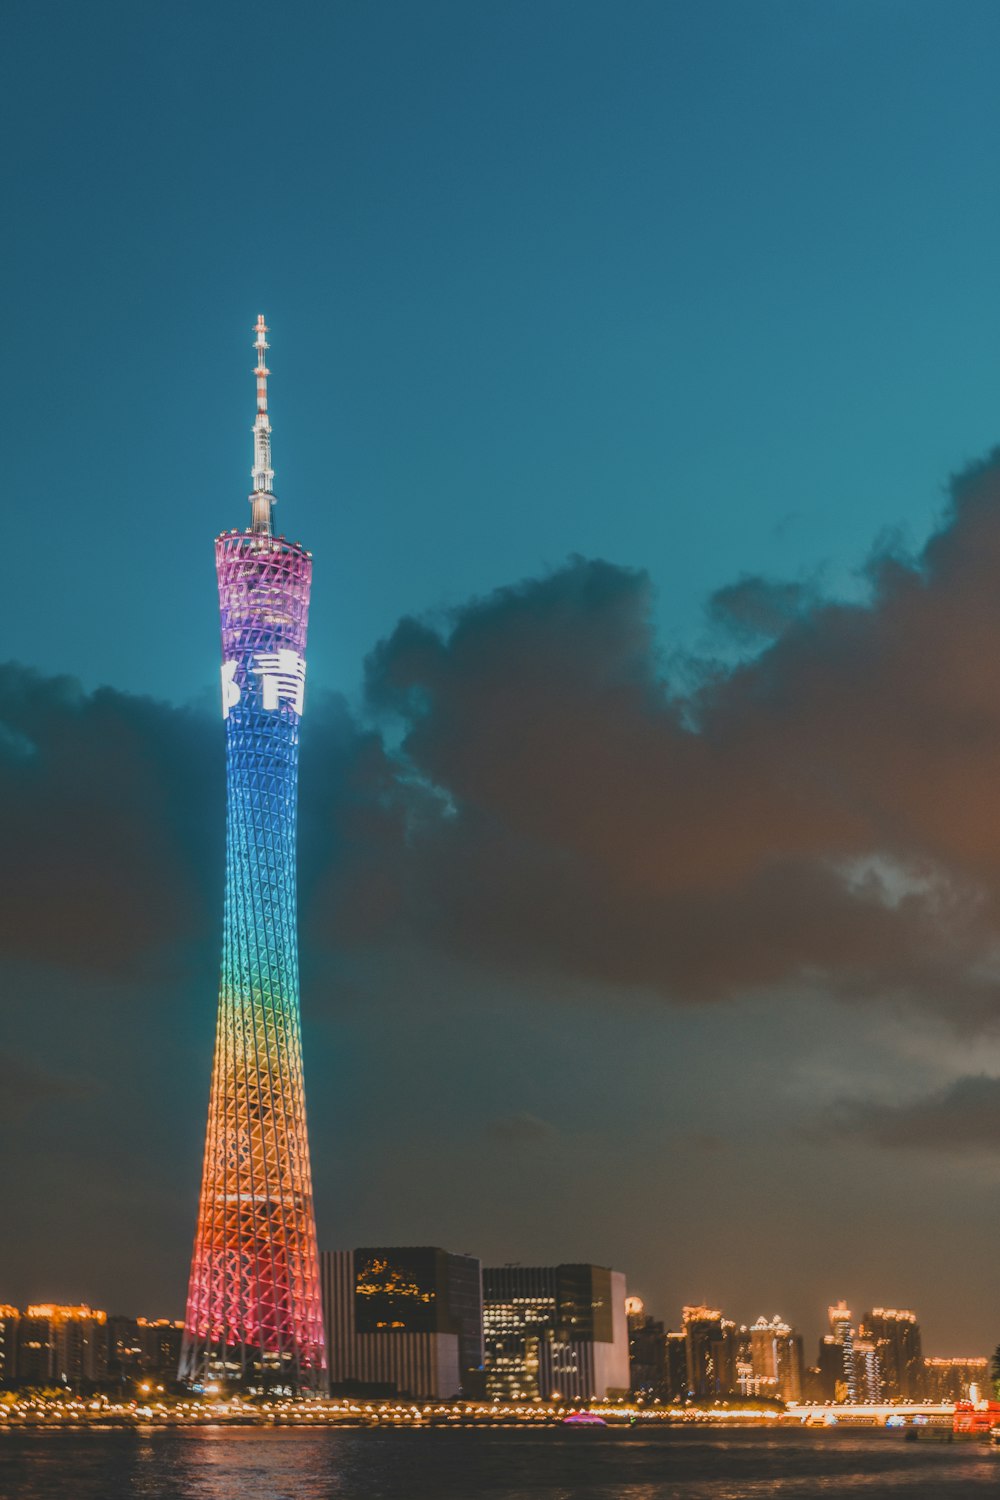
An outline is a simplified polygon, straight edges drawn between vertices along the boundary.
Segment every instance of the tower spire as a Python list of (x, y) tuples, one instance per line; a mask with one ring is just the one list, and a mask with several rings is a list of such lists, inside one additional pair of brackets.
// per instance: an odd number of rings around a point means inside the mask
[(253, 492), (250, 497), (252, 508), (251, 531), (271, 536), (271, 508), (274, 502), (272, 490), (273, 472), (271, 465), (270, 436), (271, 431), (267, 403), (267, 379), (269, 371), (265, 363), (265, 353), (269, 347), (266, 338), (268, 328), (261, 312), (258, 317), (254, 330), (257, 361), (255, 372), (257, 384), (257, 408), (253, 430), (254, 440)]

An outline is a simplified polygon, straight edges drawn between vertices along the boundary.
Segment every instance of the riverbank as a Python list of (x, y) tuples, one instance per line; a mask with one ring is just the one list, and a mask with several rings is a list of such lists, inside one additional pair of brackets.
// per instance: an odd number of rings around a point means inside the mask
[[(580, 1407), (561, 1403), (512, 1403), (361, 1401), (327, 1399), (279, 1400), (158, 1398), (116, 1401), (103, 1396), (91, 1398), (8, 1393), (0, 1398), (0, 1428), (229, 1427), (379, 1427), (556, 1427), (579, 1415)], [(952, 1407), (792, 1407), (788, 1408), (684, 1407), (598, 1402), (587, 1409), (607, 1427), (695, 1426), (732, 1427), (791, 1427), (822, 1431), (847, 1428), (931, 1430), (950, 1431), (954, 1417)]]

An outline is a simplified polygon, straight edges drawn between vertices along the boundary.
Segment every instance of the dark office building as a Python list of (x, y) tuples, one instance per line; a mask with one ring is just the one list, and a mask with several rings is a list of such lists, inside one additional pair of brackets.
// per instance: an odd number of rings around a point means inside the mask
[(810, 1387), (813, 1398), (824, 1402), (843, 1401), (847, 1399), (847, 1385), (845, 1367), (845, 1346), (832, 1335), (826, 1335), (820, 1340), (817, 1362)]
[(491, 1397), (512, 1400), (602, 1398), (611, 1392), (627, 1392), (630, 1384), (628, 1335), (624, 1276), (607, 1268), (583, 1264), (566, 1264), (555, 1267), (527, 1267), (516, 1265), (483, 1269), (486, 1388)]
[(462, 1394), (481, 1395), (483, 1358), (481, 1268), (477, 1258), (449, 1253), (437, 1247), (364, 1247), (357, 1250), (321, 1253), (321, 1281), (331, 1391), (446, 1398)]
[(629, 1343), (631, 1393), (653, 1397), (662, 1397), (665, 1392), (665, 1330), (662, 1322), (647, 1315), (642, 1300), (637, 1297), (627, 1297), (626, 1303)]
[(179, 1366), (184, 1329), (184, 1321), (164, 1319), (150, 1320), (141, 1317), (136, 1320), (141, 1352), (141, 1366), (143, 1374), (163, 1380), (176, 1380)]
[(664, 1398), (673, 1402), (683, 1402), (688, 1399), (690, 1392), (687, 1361), (687, 1337), (684, 1331), (666, 1331), (664, 1342)]
[(701, 1399), (717, 1399), (732, 1396), (738, 1392), (737, 1367), (738, 1337), (735, 1323), (723, 1317), (719, 1310), (698, 1306), (684, 1308), (683, 1313), (686, 1342), (687, 1372), (688, 1387), (693, 1397)]
[(914, 1312), (907, 1310), (876, 1308), (864, 1313), (858, 1333), (873, 1344), (877, 1354), (882, 1398), (889, 1400), (920, 1400), (924, 1394), (924, 1369), (920, 1328)]
[(142, 1345), (137, 1319), (119, 1315), (109, 1315), (106, 1326), (107, 1338), (107, 1375), (110, 1380), (127, 1380), (139, 1376), (142, 1370)]
[(17, 1378), (17, 1356), (20, 1319), (19, 1309), (9, 1305), (0, 1305), (0, 1383), (11, 1383)]

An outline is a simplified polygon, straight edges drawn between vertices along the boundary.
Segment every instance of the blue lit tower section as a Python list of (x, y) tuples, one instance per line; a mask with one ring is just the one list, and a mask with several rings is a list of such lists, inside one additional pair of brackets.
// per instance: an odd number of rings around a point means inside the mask
[(251, 528), (222, 534), (215, 543), (222, 635), (222, 708), (226, 734), (227, 784), (226, 894), (219, 1010), (199, 1214), (190, 1279), (180, 1377), (194, 1384), (232, 1379), (248, 1385), (321, 1389), (325, 1382), (323, 1329), (302, 1067), (297, 939), (296, 854), (298, 742), (303, 703), (311, 554), (271, 532), (272, 480), (265, 357), (267, 329), (261, 314), (256, 325), (257, 402)]

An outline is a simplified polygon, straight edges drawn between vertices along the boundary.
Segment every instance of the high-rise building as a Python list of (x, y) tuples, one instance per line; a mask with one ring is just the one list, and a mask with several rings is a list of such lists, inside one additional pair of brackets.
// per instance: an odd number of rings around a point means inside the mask
[(137, 1319), (121, 1315), (110, 1315), (107, 1321), (107, 1372), (110, 1379), (125, 1380), (137, 1377), (142, 1371), (142, 1344), (140, 1336), (139, 1323)]
[(475, 1257), (453, 1254), (436, 1247), (365, 1247), (353, 1251), (323, 1252), (320, 1257), (323, 1304), (331, 1391), (349, 1393), (391, 1394), (419, 1398), (442, 1398), (482, 1395), (483, 1352), (481, 1266)]
[(107, 1357), (106, 1313), (83, 1305), (36, 1304), (28, 1306), (19, 1321), (17, 1361), (17, 1380), (24, 1385), (59, 1384), (77, 1386), (83, 1383), (93, 1384), (103, 1381), (106, 1375)]
[(664, 1396), (668, 1401), (684, 1401), (689, 1397), (690, 1391), (688, 1380), (687, 1347), (687, 1337), (685, 1332), (668, 1330), (664, 1342)]
[(626, 1299), (626, 1313), (628, 1328), (631, 1391), (635, 1394), (663, 1397), (664, 1392), (665, 1370), (665, 1331), (663, 1322), (646, 1314), (642, 1298), (631, 1296)]
[(166, 1319), (149, 1320), (141, 1317), (136, 1320), (141, 1352), (141, 1367), (142, 1373), (168, 1379), (176, 1378), (185, 1325), (182, 1321)]
[(816, 1365), (813, 1371), (810, 1392), (812, 1399), (823, 1401), (845, 1401), (847, 1397), (847, 1389), (844, 1374), (844, 1347), (831, 1335), (825, 1335), (820, 1340)]
[(16, 1307), (0, 1304), (0, 1383), (11, 1382), (17, 1378), (17, 1355), (20, 1314)]
[(970, 1386), (977, 1386), (981, 1394), (988, 1395), (990, 1387), (990, 1368), (988, 1359), (984, 1357), (962, 1358), (934, 1358), (924, 1358), (923, 1365), (924, 1399), (931, 1402), (952, 1402), (970, 1399)]
[(265, 356), (267, 327), (261, 314), (255, 330), (257, 397), (249, 529), (224, 533), (215, 542), (222, 634), (222, 712), (225, 723), (227, 771), (227, 850), (222, 967), (215, 1052), (198, 1220), (191, 1268), (180, 1376), (191, 1383), (230, 1378), (246, 1385), (314, 1389), (325, 1385), (323, 1329), (301, 1053), (296, 895), (296, 839), (299, 726), (303, 710), (306, 632), (312, 570), (311, 553), (272, 532), (273, 495)]
[(863, 1315), (858, 1333), (871, 1342), (877, 1351), (883, 1399), (918, 1401), (923, 1395), (923, 1360), (920, 1328), (914, 1311), (876, 1307)]
[(484, 1335), (487, 1394), (503, 1399), (602, 1399), (612, 1393), (628, 1393), (630, 1378), (625, 1276), (608, 1268), (582, 1264), (565, 1264), (554, 1267), (502, 1266), (483, 1270)]
[[(863, 1399), (862, 1386), (855, 1360), (854, 1349), (855, 1332), (852, 1313), (842, 1298), (838, 1303), (828, 1308), (830, 1337), (839, 1351), (841, 1374), (837, 1382), (835, 1399), (851, 1403)], [(820, 1358), (820, 1369), (824, 1364), (824, 1349), (821, 1343)]]
[(683, 1316), (686, 1346), (688, 1388), (693, 1397), (715, 1399), (728, 1397), (738, 1392), (738, 1375), (737, 1371), (738, 1341), (736, 1323), (724, 1318), (720, 1310), (700, 1305), (683, 1307)]
[(803, 1349), (801, 1336), (776, 1315), (770, 1322), (762, 1316), (748, 1329), (755, 1395), (771, 1396), (784, 1401), (801, 1401), (803, 1397)]
[(855, 1394), (851, 1399), (856, 1401), (876, 1404), (882, 1399), (882, 1379), (878, 1351), (874, 1343), (870, 1340), (858, 1336), (853, 1341), (853, 1358), (855, 1374)]

